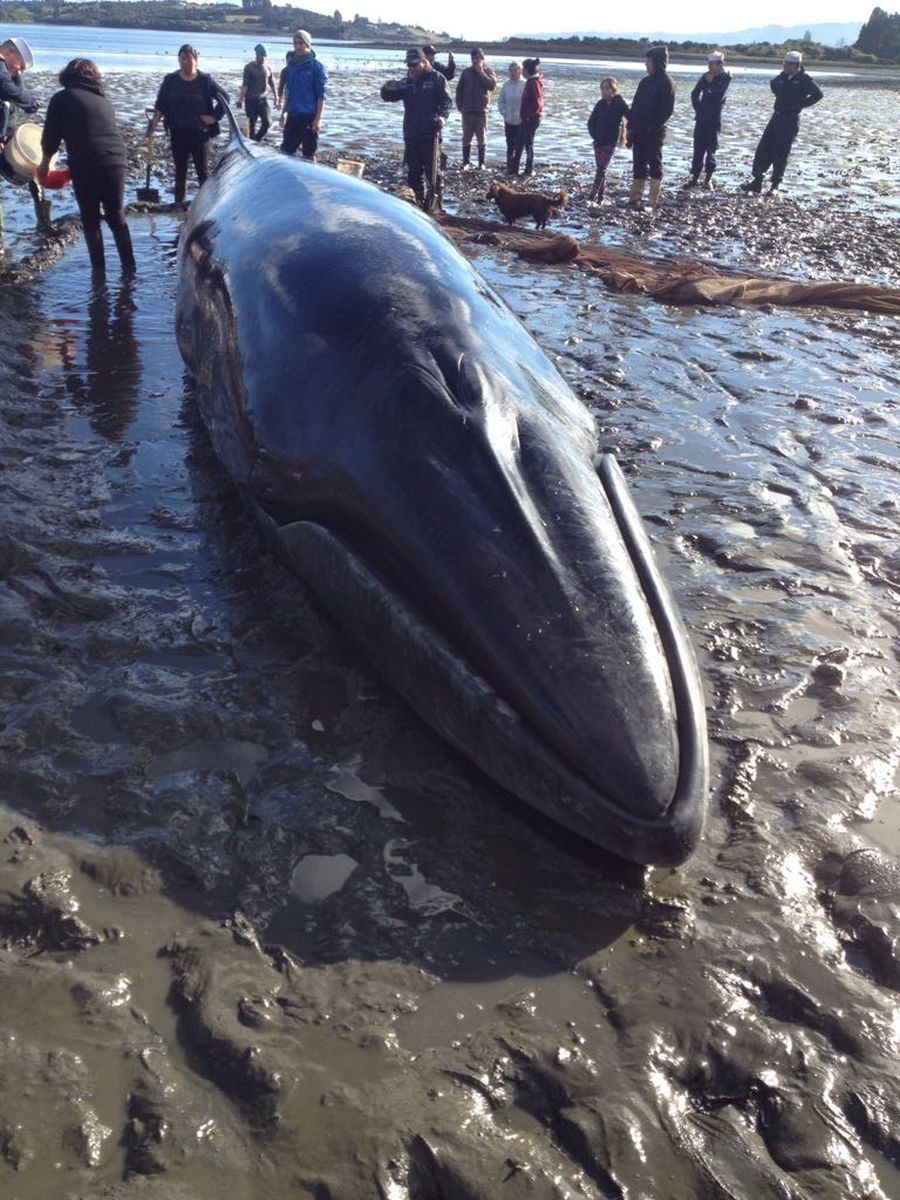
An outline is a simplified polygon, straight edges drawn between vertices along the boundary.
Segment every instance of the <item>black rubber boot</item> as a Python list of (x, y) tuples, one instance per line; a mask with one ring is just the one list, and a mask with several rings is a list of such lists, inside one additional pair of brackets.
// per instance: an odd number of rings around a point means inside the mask
[(83, 230), (89, 256), (92, 272), (96, 274), (103, 274), (105, 270), (105, 258), (102, 232), (100, 228)]
[(113, 232), (114, 239), (123, 272), (132, 273), (136, 270), (136, 264), (134, 256), (130, 232), (127, 226), (123, 224), (121, 228)]
[(485, 163), (485, 158), (486, 148), (483, 146), (478, 146), (478, 169), (484, 169)]
[(748, 194), (757, 194), (761, 193), (762, 187), (762, 179), (758, 177), (754, 177), (752, 180), (746, 183), (739, 185), (739, 190), (740, 190)]
[(469, 167), (470, 163), (470, 146), (464, 146), (462, 153), (462, 162), (463, 168)]

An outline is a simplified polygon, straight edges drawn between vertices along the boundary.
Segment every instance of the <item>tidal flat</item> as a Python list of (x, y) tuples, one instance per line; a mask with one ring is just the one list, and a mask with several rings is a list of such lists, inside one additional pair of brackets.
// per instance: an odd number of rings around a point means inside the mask
[[(566, 836), (477, 775), (392, 694), (269, 551), (211, 453), (172, 334), (178, 214), (149, 211), (132, 216), (139, 275), (93, 287), (81, 239), (64, 218), (55, 239), (34, 234), (5, 189), (7, 274), (0, 282), (5, 351), (0, 370), (0, 988), (0, 1194), (11, 1199), (360, 1200), (571, 1200), (575, 1198), (896, 1200), (900, 1195), (900, 802), (897, 797), (900, 369), (896, 319), (820, 308), (683, 308), (616, 293), (576, 268), (528, 266), (488, 236), (460, 247), (540, 342), (596, 418), (599, 447), (617, 452), (698, 654), (707, 700), (714, 779), (706, 834), (696, 855), (678, 871), (636, 869)], [(768, 108), (763, 79), (733, 90), (718, 193), (678, 194), (690, 134), (685, 81), (668, 145), (666, 202), (657, 214), (586, 208), (589, 145), (578, 143), (598, 74), (547, 63), (548, 117), (537, 138), (538, 183), (571, 192), (555, 230), (657, 257), (684, 256), (782, 278), (899, 283), (892, 84), (823, 83), (827, 101), (806, 115), (780, 202), (749, 201), (735, 194)], [(323, 171), (338, 154), (366, 161), (366, 177), (388, 188), (401, 183), (398, 112), (376, 99), (383, 66), (338, 77), (323, 133)], [(490, 219), (485, 177), (454, 166), (459, 125), (450, 125), (447, 209)], [(129, 127), (137, 187), (144, 103), (131, 81), (111, 76), (110, 95)], [(625, 195), (625, 154), (612, 167), (612, 193)], [(496, 169), (502, 137), (495, 126), (487, 159)]]

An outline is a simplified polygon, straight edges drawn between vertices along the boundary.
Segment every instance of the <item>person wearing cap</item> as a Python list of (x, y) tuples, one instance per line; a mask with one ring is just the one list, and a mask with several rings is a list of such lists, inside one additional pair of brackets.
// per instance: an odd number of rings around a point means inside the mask
[(474, 135), (477, 144), (479, 169), (484, 169), (486, 148), (485, 141), (490, 93), (498, 86), (496, 76), (492, 69), (486, 65), (483, 51), (477, 46), (470, 51), (471, 65), (461, 72), (456, 88), (455, 103), (462, 116), (462, 161), (464, 170), (469, 169), (471, 142)]
[(654, 206), (658, 203), (663, 176), (662, 149), (666, 133), (666, 125), (674, 110), (675, 90), (667, 71), (668, 51), (666, 45), (648, 48), (645, 59), (646, 75), (639, 83), (632, 101), (627, 127), (627, 144), (631, 146), (633, 159), (633, 180), (628, 206), (637, 207), (641, 204), (644, 188), (649, 176), (650, 184), (650, 203)]
[(8, 102), (16, 105), (28, 113), (35, 113), (39, 106), (37, 100), (18, 82), (24, 71), (34, 66), (34, 58), (31, 50), (24, 38), (16, 36), (5, 40), (0, 46), (0, 102)]
[[(261, 42), (254, 47), (255, 58), (244, 66), (241, 86), (236, 102), (237, 108), (244, 106), (248, 121), (249, 136), (254, 140), (262, 142), (271, 125), (267, 89), (271, 91), (272, 99), (276, 107), (279, 103), (273, 73), (267, 62), (267, 49)], [(258, 134), (255, 127), (259, 120), (259, 129)]]
[(725, 70), (723, 52), (716, 50), (709, 54), (707, 71), (701, 76), (691, 92), (691, 101), (695, 116), (693, 139), (693, 155), (689, 179), (685, 186), (691, 188), (698, 186), (700, 174), (704, 173), (704, 187), (712, 189), (712, 178), (717, 166), (716, 152), (718, 148), (718, 138), (721, 128), (721, 115), (732, 76)]
[(520, 103), (520, 123), (510, 175), (518, 176), (523, 150), (525, 154), (525, 163), (524, 174), (529, 177), (533, 171), (533, 151), (534, 137), (543, 117), (543, 79), (540, 69), (540, 58), (529, 59), (524, 60), (522, 64), (525, 82)]
[(456, 68), (454, 56), (452, 50), (448, 50), (447, 55), (447, 62), (446, 66), (440, 64), (436, 59), (436, 47), (432, 44), (428, 44), (421, 48), (423, 53), (431, 68), (443, 76), (448, 82), (453, 79), (456, 72)]
[(760, 194), (766, 172), (771, 166), (772, 172), (769, 194), (776, 194), (782, 181), (792, 146), (799, 131), (799, 115), (802, 110), (812, 106), (823, 99), (823, 92), (804, 71), (801, 52), (793, 50), (786, 53), (781, 73), (770, 81), (770, 88), (775, 97), (774, 111), (756, 148), (752, 169), (752, 180), (739, 186), (743, 192), (754, 194)]
[(403, 133), (408, 182), (420, 207), (428, 211), (434, 198), (432, 188), (435, 157), (435, 138), (440, 139), (440, 132), (450, 112), (451, 104), (445, 77), (432, 68), (421, 49), (411, 48), (406, 53), (407, 74), (405, 79), (386, 82), (380, 92), (382, 100), (389, 102), (403, 101), (404, 107)]
[(311, 47), (311, 36), (306, 30), (298, 29), (293, 36), (293, 53), (285, 67), (281, 121), (283, 134), (280, 150), (292, 156), (300, 147), (303, 159), (315, 161), (321, 122), (327, 87), (327, 73)]

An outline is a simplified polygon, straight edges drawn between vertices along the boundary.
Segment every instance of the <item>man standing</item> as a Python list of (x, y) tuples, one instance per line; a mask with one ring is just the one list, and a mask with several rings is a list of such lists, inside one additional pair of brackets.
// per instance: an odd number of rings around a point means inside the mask
[(766, 170), (772, 168), (770, 195), (776, 194), (782, 180), (793, 143), (799, 131), (799, 115), (802, 110), (819, 102), (823, 97), (822, 91), (805, 72), (802, 63), (802, 53), (792, 50), (785, 54), (782, 72), (770, 81), (770, 88), (775, 97), (774, 112), (757, 146), (752, 167), (753, 180), (739, 186), (742, 191), (752, 194), (760, 194)]
[(0, 102), (9, 102), (20, 107), (27, 113), (35, 113), (39, 107), (35, 98), (18, 81), (26, 69), (33, 67), (34, 61), (32, 52), (27, 42), (22, 37), (11, 37), (0, 44)]
[(428, 44), (423, 47), (422, 51), (430, 67), (442, 75), (449, 82), (454, 77), (456, 69), (455, 60), (452, 50), (448, 50), (447, 55), (447, 63), (445, 67), (436, 61), (436, 49), (434, 45)]
[[(255, 59), (244, 66), (242, 84), (236, 102), (238, 108), (244, 105), (248, 121), (249, 133), (252, 140), (262, 141), (271, 125), (267, 90), (271, 91), (272, 99), (277, 108), (279, 104), (272, 70), (267, 63), (267, 49), (261, 42), (254, 47)], [(258, 134), (256, 130), (257, 120), (260, 124)]]
[(406, 53), (407, 75), (404, 80), (387, 82), (381, 89), (381, 98), (389, 102), (404, 101), (403, 131), (408, 182), (414, 193), (419, 206), (429, 212), (434, 202), (434, 169), (436, 149), (435, 143), (450, 111), (450, 100), (445, 77), (430, 66), (422, 51), (410, 48)]
[(718, 136), (721, 129), (721, 115), (732, 76), (724, 69), (724, 54), (717, 50), (708, 55), (708, 70), (700, 78), (691, 93), (691, 101), (695, 115), (695, 124), (693, 138), (693, 157), (687, 189), (698, 186), (700, 173), (704, 171), (704, 188), (712, 189), (712, 176), (717, 167), (716, 152), (718, 148)]
[(474, 134), (478, 150), (478, 168), (483, 170), (485, 163), (485, 137), (487, 125), (487, 116), (490, 94), (496, 87), (497, 81), (493, 70), (486, 66), (483, 51), (476, 47), (470, 51), (471, 66), (463, 70), (458, 81), (455, 96), (456, 107), (462, 115), (462, 152), (463, 170), (469, 169), (471, 142)]
[(284, 95), (281, 122), (283, 129), (282, 152), (291, 155), (300, 147), (304, 159), (315, 161), (321, 118), (327, 89), (327, 73), (311, 48), (311, 36), (306, 30), (297, 30), (293, 37), (294, 51), (285, 69)]

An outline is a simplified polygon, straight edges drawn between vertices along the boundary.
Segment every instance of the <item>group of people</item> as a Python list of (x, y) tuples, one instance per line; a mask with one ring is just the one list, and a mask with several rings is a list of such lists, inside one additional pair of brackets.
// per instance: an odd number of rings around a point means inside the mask
[[(658, 204), (663, 178), (663, 150), (667, 124), (674, 111), (675, 89), (668, 72), (668, 49), (662, 45), (646, 51), (646, 75), (639, 83), (630, 105), (623, 99), (613, 76), (601, 80), (600, 96), (588, 120), (596, 168), (588, 200), (600, 203), (604, 195), (607, 169), (617, 148), (628, 147), (632, 153), (632, 183), (628, 204), (640, 207), (648, 183), (650, 205)], [(436, 62), (434, 46), (406, 51), (407, 77), (382, 86), (382, 100), (404, 102), (403, 130), (408, 181), (420, 206), (431, 207), (437, 148), (451, 105), (447, 84), (456, 70), (451, 53), (446, 69)], [(821, 90), (804, 70), (801, 51), (787, 51), (780, 74), (769, 83), (775, 98), (774, 111), (756, 148), (751, 180), (741, 186), (746, 193), (759, 193), (771, 167), (770, 193), (778, 192), (799, 126), (799, 112), (823, 99)], [(508, 78), (500, 89), (497, 106), (505, 124), (507, 176), (518, 176), (525, 153), (524, 175), (532, 175), (534, 138), (543, 114), (543, 81), (538, 58), (509, 63)], [(692, 161), (686, 187), (712, 187), (723, 108), (731, 80), (722, 51), (710, 52), (706, 69), (690, 92), (695, 117)], [(462, 119), (462, 170), (471, 169), (471, 142), (477, 141), (477, 168), (483, 168), (490, 96), (498, 82), (479, 47), (471, 50), (471, 65), (461, 73), (454, 98)]]
[[(87, 58), (72, 59), (58, 76), (61, 89), (49, 101), (43, 129), (38, 179), (46, 178), (54, 156), (65, 141), (71, 179), (93, 270), (105, 269), (101, 217), (108, 222), (124, 270), (134, 270), (134, 258), (124, 210), (126, 147), (96, 65)], [(613, 77), (604, 78), (587, 126), (594, 150), (595, 170), (589, 200), (603, 199), (607, 168), (618, 146), (631, 147), (633, 180), (628, 203), (639, 205), (648, 182), (651, 205), (659, 200), (666, 126), (674, 110), (675, 90), (668, 73), (668, 50), (663, 45), (646, 51), (646, 74), (627, 105)], [(298, 29), (276, 85), (263, 43), (255, 46), (255, 59), (245, 66), (236, 104), (246, 109), (250, 136), (261, 141), (272, 124), (268, 97), (281, 112), (281, 151), (315, 161), (328, 76), (315, 54), (309, 33)], [(438, 64), (434, 45), (406, 51), (406, 77), (383, 84), (381, 99), (404, 104), (403, 134), (408, 181), (420, 206), (431, 207), (442, 160), (441, 132), (452, 110), (448, 85), (457, 71), (452, 51), (445, 65)], [(187, 43), (178, 50), (178, 70), (163, 77), (147, 128), (148, 140), (162, 120), (168, 130), (174, 166), (176, 203), (184, 203), (189, 162), (193, 163), (199, 186), (207, 177), (209, 140), (217, 134), (225, 111), (220, 86), (198, 67), (198, 51)], [(770, 81), (775, 108), (755, 151), (751, 180), (741, 186), (746, 193), (759, 193), (771, 168), (770, 191), (778, 191), (798, 128), (800, 111), (822, 100), (822, 92), (804, 70), (800, 51), (787, 51), (780, 74)], [(506, 175), (517, 176), (525, 156), (524, 175), (533, 173), (534, 138), (543, 114), (543, 80), (538, 57), (511, 63), (497, 101), (506, 134)], [(731, 80), (721, 51), (714, 51), (690, 95), (695, 115), (692, 162), (686, 187), (712, 186), (723, 109)], [(498, 82), (481, 49), (475, 47), (455, 86), (455, 104), (462, 117), (462, 169), (484, 169), (490, 96)], [(21, 83), (21, 75), (35, 64), (32, 52), (24, 38), (12, 37), (0, 44), (0, 98), (33, 113), (38, 103)], [(471, 141), (476, 142), (477, 166), (471, 164)]]

